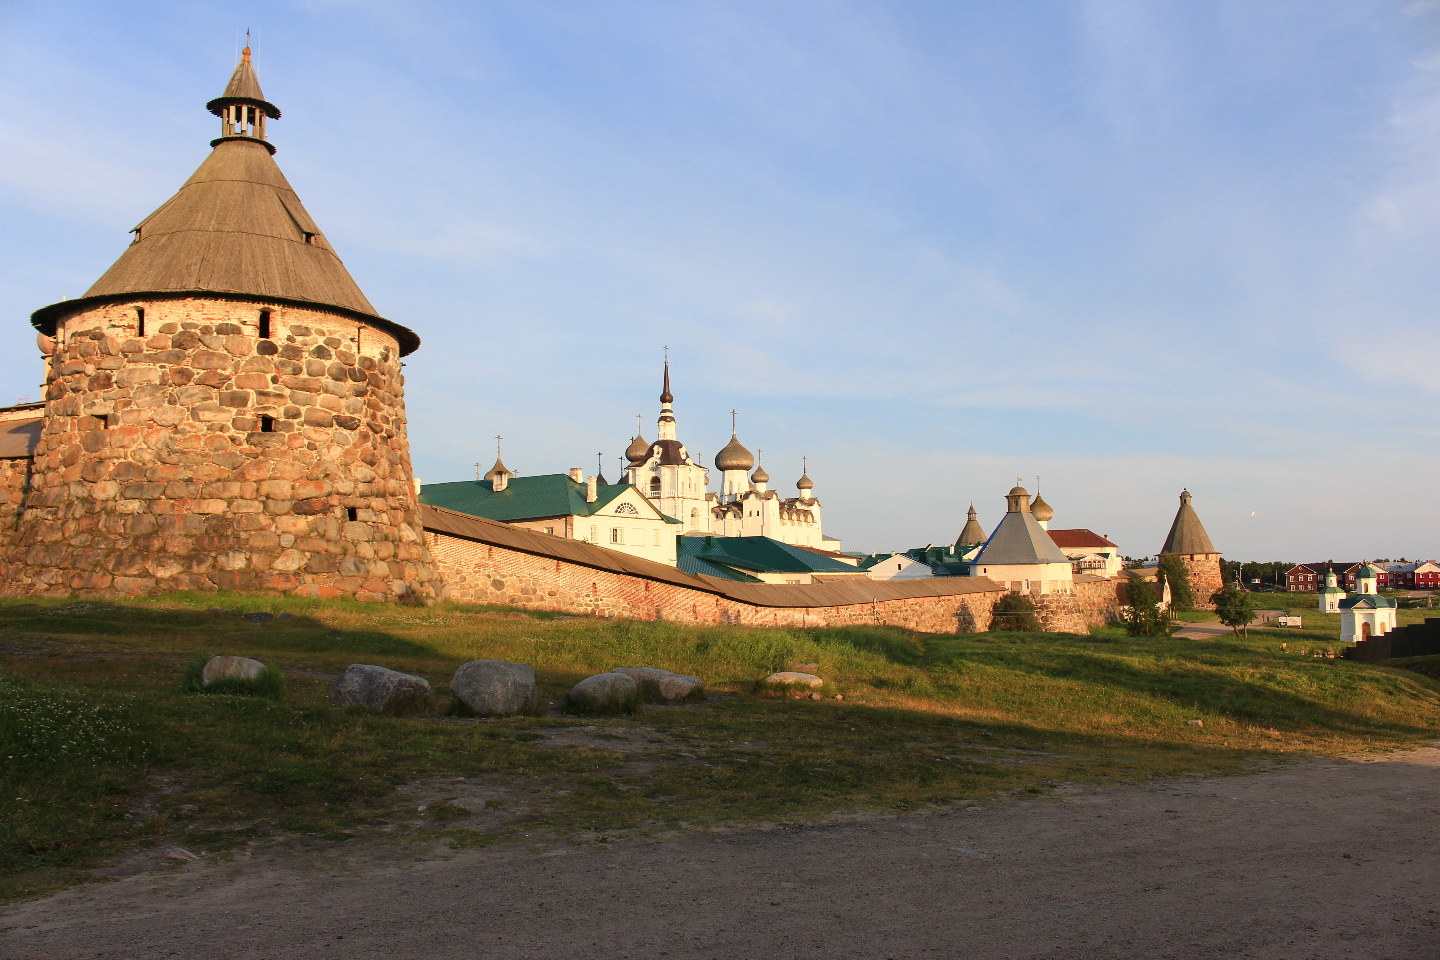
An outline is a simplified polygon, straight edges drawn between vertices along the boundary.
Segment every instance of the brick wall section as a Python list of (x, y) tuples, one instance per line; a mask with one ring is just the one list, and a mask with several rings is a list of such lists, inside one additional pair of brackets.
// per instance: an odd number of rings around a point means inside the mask
[[(389, 334), (336, 313), (285, 306), (270, 307), (271, 337), (258, 337), (261, 304), (210, 299), (172, 299), (98, 306), (62, 319), (48, 364), (45, 416), (24, 513), (0, 569), (3, 594), (54, 596), (236, 588), (325, 597), (346, 595), (365, 600), (434, 594), (435, 569), (423, 540), (406, 439), (403, 387), (396, 342)], [(273, 417), (273, 432), (263, 429), (262, 416)], [(144, 310), (145, 336), (139, 335), (139, 310)]]
[(778, 606), (742, 602), (701, 586), (690, 586), (579, 564), (562, 558), (525, 552), (428, 530), (426, 537), (446, 584), (442, 596), (460, 602), (503, 604), (532, 609), (557, 610), (580, 615), (703, 624), (808, 627), (866, 624), (886, 624), (931, 633), (973, 632), (987, 630), (994, 605), (1003, 594), (998, 591), (941, 597), (920, 597), (821, 607), (783, 606), (786, 586), (773, 586)]

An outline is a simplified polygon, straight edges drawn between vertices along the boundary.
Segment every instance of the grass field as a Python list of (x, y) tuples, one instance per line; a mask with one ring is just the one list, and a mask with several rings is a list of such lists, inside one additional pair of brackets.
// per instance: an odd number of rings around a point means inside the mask
[[(1385, 749), (1415, 744), (1440, 732), (1440, 682), (1418, 673), (1298, 655), (1299, 646), (1337, 646), (1320, 621), (1307, 619), (1305, 630), (1252, 630), (1249, 640), (1132, 639), (1110, 628), (1088, 636), (1037, 634), (919, 635), (888, 628), (785, 630), (689, 627), (441, 606), (426, 609), (255, 597), (179, 596), (122, 602), (0, 602), (0, 897), (26, 896), (73, 881), (106, 856), (137, 844), (178, 844), (203, 853), (285, 837), (334, 844), (384, 831), (439, 831), (456, 843), (491, 843), (516, 831), (561, 842), (616, 832), (749, 823), (990, 798), (1018, 790), (1045, 795), (1064, 785), (1240, 770), (1275, 756)], [(552, 703), (582, 677), (618, 666), (657, 666), (703, 678), (712, 696), (702, 704), (648, 709), (635, 717), (596, 720), (557, 715), (486, 721), (455, 716), (446, 682), (459, 664), (483, 656), (533, 664)], [(351, 662), (374, 663), (427, 677), (435, 690), (423, 716), (396, 719), (331, 708), (325, 694), (334, 677)], [(404, 784), (460, 777), (498, 795), (526, 797), (524, 819), (489, 831), (449, 829), (455, 809), (441, 804), (418, 816)], [(201, 695), (181, 690), (186, 666), (199, 654), (249, 655), (281, 668), (287, 684), (282, 698)], [(801, 664), (817, 664), (831, 699), (793, 700), (756, 694), (755, 680)], [(234, 614), (254, 610), (290, 615), (254, 624)]]

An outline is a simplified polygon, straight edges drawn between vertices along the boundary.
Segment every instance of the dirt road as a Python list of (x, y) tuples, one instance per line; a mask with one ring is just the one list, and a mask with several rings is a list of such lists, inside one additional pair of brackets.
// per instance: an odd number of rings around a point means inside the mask
[(544, 855), (491, 849), (461, 853), (447, 861), (302, 859), (292, 855), (190, 864), (177, 873), (151, 873), (82, 888), (0, 913), (0, 956), (22, 960), (42, 958), (414, 958), (912, 958), (1370, 958), (1436, 960), (1440, 952), (1440, 750), (1428, 749), (1371, 761), (1323, 760), (1236, 778), (1182, 781), (1080, 794), (1061, 800), (1013, 800), (935, 814), (745, 833), (692, 835), (664, 842), (591, 845)]

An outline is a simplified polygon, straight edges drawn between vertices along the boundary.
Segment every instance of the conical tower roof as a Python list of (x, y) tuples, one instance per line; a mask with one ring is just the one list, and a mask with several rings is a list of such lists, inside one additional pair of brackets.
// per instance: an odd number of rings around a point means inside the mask
[[(215, 295), (334, 310), (357, 317), (396, 336), (403, 356), (420, 346), (417, 334), (378, 315), (310, 216), (272, 158), (273, 147), (259, 136), (227, 135), (213, 141), (212, 152), (175, 195), (133, 229), (134, 242), (81, 298), (53, 304), (33, 313), (32, 323), (43, 332), (53, 335), (58, 317), (103, 303), (144, 298)], [(248, 55), (241, 62), (222, 97), (210, 102), (211, 109), (220, 113), (233, 103), (248, 103), (271, 117), (280, 112), (264, 101)]]
[(977, 520), (977, 515), (972, 503), (969, 508), (967, 520), (956, 542), (956, 547), (967, 547), (985, 543), (986, 538), (985, 532)]
[(1187, 490), (1182, 491), (1180, 498), (1181, 503), (1161, 553), (1193, 555), (1198, 554), (1218, 554), (1191, 504), (1191, 496)]

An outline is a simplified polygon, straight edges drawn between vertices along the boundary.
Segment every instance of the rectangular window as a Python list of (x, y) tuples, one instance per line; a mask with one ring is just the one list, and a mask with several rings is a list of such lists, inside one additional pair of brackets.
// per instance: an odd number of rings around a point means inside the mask
[(260, 419), (260, 432), (275, 432), (275, 417), (261, 414)]
[(548, 526), (544, 528), (544, 532), (550, 535), (554, 535), (554, 526)]
[(660, 542), (660, 531), (657, 529), (653, 531), (653, 546), (659, 546)]
[(271, 336), (271, 310), (261, 310), (260, 312), (258, 325), (259, 329), (258, 334), (260, 339), (269, 339)]
[(592, 524), (589, 528), (588, 542), (598, 542), (597, 526)]
[(624, 544), (623, 534), (623, 530), (620, 528), (611, 528), (610, 533), (610, 542), (613, 544)]
[(143, 337), (146, 335), (145, 330), (145, 312), (144, 308), (136, 308), (137, 320), (137, 337)]
[(353, 522), (358, 520), (358, 508), (350, 507), (347, 510), (347, 519), (352, 522)]

